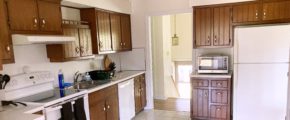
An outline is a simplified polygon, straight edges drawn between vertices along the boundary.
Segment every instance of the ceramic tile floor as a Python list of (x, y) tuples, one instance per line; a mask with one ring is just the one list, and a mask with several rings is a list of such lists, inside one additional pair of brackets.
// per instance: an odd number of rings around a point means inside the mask
[(132, 119), (135, 120), (190, 120), (190, 116), (189, 112), (180, 112), (172, 111), (156, 110), (146, 110), (140, 113), (134, 118)]

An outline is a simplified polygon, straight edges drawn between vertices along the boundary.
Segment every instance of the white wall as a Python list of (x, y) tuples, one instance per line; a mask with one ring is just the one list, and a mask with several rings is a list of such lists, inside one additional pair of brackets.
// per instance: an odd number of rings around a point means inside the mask
[[(184, 13), (182, 14), (177, 14), (176, 17), (176, 31), (177, 35), (179, 38), (179, 44), (176, 46), (172, 46), (172, 61), (191, 61), (192, 59), (193, 38), (192, 36), (193, 32), (192, 26), (192, 13)], [(171, 15), (171, 36), (174, 36), (175, 29), (174, 20), (174, 15)]]

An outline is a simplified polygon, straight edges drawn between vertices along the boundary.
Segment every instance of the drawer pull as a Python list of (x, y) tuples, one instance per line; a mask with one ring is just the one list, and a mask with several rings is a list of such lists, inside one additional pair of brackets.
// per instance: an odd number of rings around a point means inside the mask
[(107, 109), (110, 109), (110, 106), (108, 104)]
[(217, 92), (217, 95), (221, 95), (222, 93), (221, 92)]
[(217, 83), (218, 86), (222, 86), (222, 83)]
[(103, 111), (106, 111), (106, 107), (105, 108), (104, 106)]
[(215, 110), (219, 111), (222, 109), (218, 108)]

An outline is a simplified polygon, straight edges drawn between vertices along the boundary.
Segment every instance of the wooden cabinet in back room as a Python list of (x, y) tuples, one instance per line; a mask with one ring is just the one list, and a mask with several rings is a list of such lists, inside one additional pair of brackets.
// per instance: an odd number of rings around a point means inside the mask
[(260, 20), (259, 5), (259, 3), (257, 2), (251, 2), (249, 3), (240, 4), (236, 5), (233, 5), (233, 23), (245, 23), (256, 22)]
[(231, 24), (232, 22), (231, 15), (231, 10), (232, 10), (230, 6), (221, 6), (219, 7), (195, 7), (194, 10), (194, 37), (195, 35), (194, 42), (194, 47), (197, 48), (208, 48), (227, 47), (231, 47), (232, 45), (232, 28)]
[(8, 0), (6, 1), (7, 5), (8, 17), (10, 29), (13, 33), (23, 33), (34, 34), (38, 33), (53, 34), (61, 34), (62, 31), (61, 20), (60, 0), (48, 0), (50, 1), (42, 0)]

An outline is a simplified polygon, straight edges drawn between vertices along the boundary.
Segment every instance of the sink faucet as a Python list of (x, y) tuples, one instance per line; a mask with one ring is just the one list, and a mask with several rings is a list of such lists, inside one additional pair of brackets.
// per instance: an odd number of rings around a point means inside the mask
[(82, 75), (78, 70), (74, 75), (74, 83), (75, 85), (78, 81), (78, 78)]

